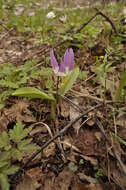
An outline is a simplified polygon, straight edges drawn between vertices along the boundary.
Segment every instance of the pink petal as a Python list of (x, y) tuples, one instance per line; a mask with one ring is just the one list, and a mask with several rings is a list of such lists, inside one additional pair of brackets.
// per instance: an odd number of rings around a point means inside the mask
[(52, 65), (54, 72), (58, 72), (59, 68), (58, 63), (55, 57), (53, 49), (50, 51), (50, 52), (51, 65)]
[(69, 71), (72, 71), (74, 67), (74, 53), (72, 48), (70, 48), (69, 53)]
[(68, 49), (67, 49), (64, 55), (64, 65), (67, 66), (69, 57), (69, 54)]
[(59, 69), (59, 76), (64, 76), (65, 74), (65, 65), (63, 60), (61, 58), (61, 61)]

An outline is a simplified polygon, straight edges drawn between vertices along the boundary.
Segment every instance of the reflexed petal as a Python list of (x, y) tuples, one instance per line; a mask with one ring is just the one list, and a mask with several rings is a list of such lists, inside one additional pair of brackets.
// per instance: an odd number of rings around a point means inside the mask
[(57, 73), (59, 69), (58, 63), (55, 57), (53, 49), (50, 51), (50, 54), (51, 64), (55, 73)]
[(72, 48), (68, 49), (67, 49), (64, 55), (64, 59), (65, 71), (67, 75), (69, 73), (73, 70), (74, 66), (74, 53), (72, 49)]
[(68, 62), (69, 56), (69, 54), (68, 49), (67, 49), (64, 55), (64, 64), (66, 68)]
[(55, 57), (53, 49), (50, 51), (51, 64), (56, 75), (59, 76), (65, 76), (71, 73), (74, 67), (74, 53), (72, 49), (73, 48), (67, 49), (64, 55), (63, 61), (61, 58), (61, 62), (59, 66), (58, 63)]
[(74, 53), (72, 48), (70, 48), (69, 53), (69, 71), (71, 72), (73, 70), (74, 66)]
[(58, 74), (60, 76), (65, 76), (65, 64), (63, 60), (61, 58), (61, 61)]

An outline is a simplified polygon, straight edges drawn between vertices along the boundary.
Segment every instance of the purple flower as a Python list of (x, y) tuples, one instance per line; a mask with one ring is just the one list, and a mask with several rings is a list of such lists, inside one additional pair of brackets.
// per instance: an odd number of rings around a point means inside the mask
[(57, 76), (65, 76), (71, 73), (74, 67), (74, 53), (72, 48), (68, 49), (67, 49), (64, 55), (64, 56), (63, 60), (62, 58), (60, 63), (59, 65), (55, 57), (53, 49), (50, 51), (51, 64), (53, 68), (54, 72)]

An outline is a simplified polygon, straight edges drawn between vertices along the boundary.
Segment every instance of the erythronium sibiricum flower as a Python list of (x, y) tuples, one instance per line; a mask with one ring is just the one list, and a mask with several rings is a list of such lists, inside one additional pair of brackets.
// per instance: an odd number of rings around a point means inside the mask
[(54, 54), (54, 52), (52, 48), (50, 52), (51, 64), (55, 74), (58, 76), (66, 76), (70, 74), (71, 74), (72, 71), (74, 67), (74, 53), (72, 48), (68, 49), (67, 49), (64, 55), (64, 56), (63, 60), (61, 57), (61, 61), (59, 65), (58, 63)]

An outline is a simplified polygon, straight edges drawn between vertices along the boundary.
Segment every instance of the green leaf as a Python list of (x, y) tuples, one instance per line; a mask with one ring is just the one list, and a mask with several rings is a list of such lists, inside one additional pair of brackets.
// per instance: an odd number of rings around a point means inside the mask
[(8, 164), (8, 161), (6, 161), (0, 160), (0, 169)]
[(5, 105), (1, 103), (0, 104), (0, 109), (4, 108)]
[(0, 182), (2, 189), (3, 190), (9, 190), (10, 185), (9, 184), (8, 180), (8, 176), (4, 174), (0, 173)]
[(21, 161), (24, 155), (25, 154), (16, 148), (12, 148), (11, 152), (11, 156), (13, 160), (16, 160)]
[(1, 135), (0, 136), (0, 148), (4, 148), (5, 150), (9, 150), (11, 147), (12, 146), (8, 143), (10, 142), (9, 139), (7, 132), (3, 131)]
[(23, 97), (31, 98), (32, 99), (37, 98), (49, 100), (55, 101), (54, 97), (51, 95), (49, 95), (43, 92), (36, 88), (32, 87), (22, 87), (24, 88), (20, 88), (13, 93), (12, 96), (16, 96)]
[(31, 153), (35, 151), (39, 148), (36, 144), (32, 143), (31, 144), (32, 139), (26, 139), (22, 141), (18, 144), (18, 149), (22, 152), (26, 154), (27, 154)]
[(8, 168), (5, 167), (4, 171), (2, 173), (6, 175), (12, 175), (16, 173), (19, 169), (19, 166), (13, 165), (12, 165)]
[(53, 75), (53, 71), (52, 68), (46, 67), (42, 67), (40, 71), (40, 76), (44, 77), (48, 77)]
[(84, 160), (82, 159), (80, 159), (79, 164), (82, 165), (84, 164)]
[(120, 81), (120, 85), (118, 90), (117, 91), (116, 96), (116, 100), (119, 101), (121, 97), (122, 91), (126, 83), (126, 70), (125, 70), (122, 75), (122, 77)]
[(88, 75), (88, 71), (82, 71), (80, 72), (78, 77), (80, 77), (78, 78), (82, 80), (85, 79)]
[(19, 150), (23, 150), (24, 147), (28, 145), (32, 142), (32, 138), (30, 138), (28, 139), (22, 140), (22, 141), (18, 143), (18, 148)]
[(71, 74), (67, 79), (63, 85), (62, 84), (58, 91), (59, 94), (64, 95), (71, 89), (79, 74), (79, 68), (78, 67), (74, 69)]
[(11, 157), (11, 150), (7, 151), (2, 151), (0, 155), (0, 162), (6, 161), (10, 159)]
[(24, 125), (21, 123), (16, 123), (16, 124), (13, 129), (10, 129), (9, 131), (10, 139), (12, 140), (16, 143), (20, 142), (20, 141), (26, 137), (27, 137), (28, 134), (31, 130), (31, 128), (25, 128), (24, 130)]

